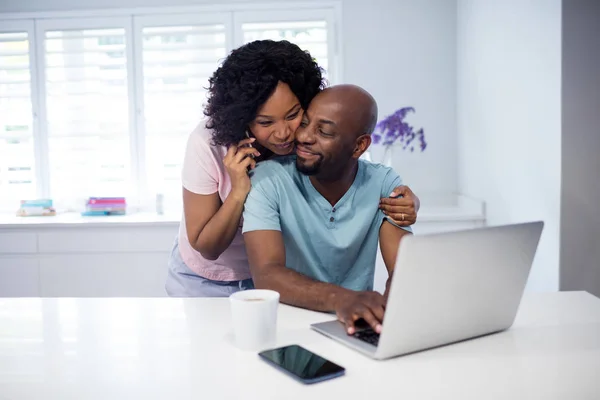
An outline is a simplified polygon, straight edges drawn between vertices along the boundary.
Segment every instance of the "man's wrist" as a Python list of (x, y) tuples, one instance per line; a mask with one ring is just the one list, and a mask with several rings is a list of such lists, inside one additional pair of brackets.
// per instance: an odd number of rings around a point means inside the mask
[(332, 311), (337, 311), (341, 306), (347, 302), (349, 298), (354, 292), (350, 290), (341, 287), (337, 287), (329, 294), (329, 301), (328, 308)]

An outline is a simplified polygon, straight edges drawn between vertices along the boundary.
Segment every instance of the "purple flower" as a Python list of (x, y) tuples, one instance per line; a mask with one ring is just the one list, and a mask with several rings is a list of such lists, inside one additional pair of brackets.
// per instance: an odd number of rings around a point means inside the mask
[(414, 151), (414, 145), (410, 144), (417, 138), (421, 152), (425, 150), (427, 146), (425, 139), (423, 127), (415, 132), (413, 127), (403, 120), (409, 112), (415, 112), (414, 107), (405, 107), (398, 110), (381, 121), (376, 125), (376, 130), (372, 135), (373, 144), (381, 144), (385, 146), (391, 145), (398, 141), (403, 144), (403, 149), (407, 149), (410, 145), (410, 151)]

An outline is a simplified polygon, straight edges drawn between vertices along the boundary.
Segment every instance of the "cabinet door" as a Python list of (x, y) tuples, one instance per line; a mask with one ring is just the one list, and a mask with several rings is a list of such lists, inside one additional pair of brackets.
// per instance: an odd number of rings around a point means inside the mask
[(39, 288), (39, 275), (38, 260), (34, 258), (20, 257), (14, 257), (0, 256), (0, 297), (36, 297), (40, 295)]
[(167, 271), (168, 251), (154, 253), (120, 253), (98, 254), (77, 254), (45, 255), (40, 257), (40, 289), (43, 297), (160, 297), (167, 296), (164, 287)]

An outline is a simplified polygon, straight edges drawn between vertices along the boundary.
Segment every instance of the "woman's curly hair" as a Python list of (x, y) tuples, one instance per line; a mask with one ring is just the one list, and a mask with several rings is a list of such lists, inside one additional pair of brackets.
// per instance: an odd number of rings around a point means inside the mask
[(203, 113), (209, 118), (205, 126), (212, 131), (212, 140), (214, 144), (227, 146), (236, 143), (245, 138), (245, 134), (248, 124), (253, 121), (259, 108), (273, 93), (279, 81), (286, 83), (299, 100), (302, 108), (306, 109), (311, 101), (325, 86), (322, 70), (308, 52), (302, 50), (296, 45), (287, 41), (260, 40), (251, 42), (232, 51), (209, 80), (208, 101)]

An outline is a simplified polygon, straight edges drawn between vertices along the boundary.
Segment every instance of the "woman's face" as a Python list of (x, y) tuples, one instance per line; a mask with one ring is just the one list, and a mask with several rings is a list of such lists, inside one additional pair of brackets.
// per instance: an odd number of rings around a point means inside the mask
[(279, 82), (274, 92), (268, 99), (258, 110), (256, 118), (250, 123), (249, 128), (259, 144), (278, 155), (284, 155), (291, 154), (294, 150), (295, 133), (301, 122), (303, 115), (303, 110), (298, 99), (294, 94), (286, 83)]

